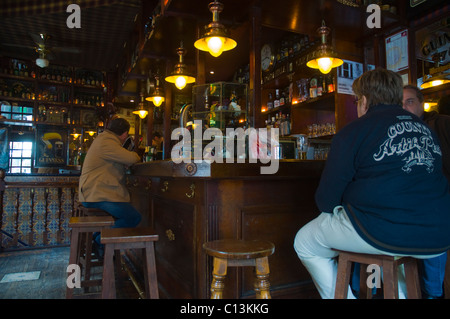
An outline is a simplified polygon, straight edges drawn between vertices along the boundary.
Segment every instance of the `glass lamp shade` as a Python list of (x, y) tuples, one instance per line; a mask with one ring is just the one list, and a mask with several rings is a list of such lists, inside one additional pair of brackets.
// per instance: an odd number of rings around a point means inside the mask
[(326, 56), (314, 59), (313, 59), (307, 62), (307, 66), (311, 68), (318, 69), (321, 73), (326, 74), (330, 72), (332, 68), (338, 67), (343, 64), (343, 60), (333, 57)]
[(196, 79), (193, 77), (188, 75), (178, 74), (174, 74), (165, 78), (166, 81), (170, 83), (174, 83), (177, 88), (181, 90), (189, 83), (194, 83)]
[(154, 102), (152, 103), (156, 106), (160, 106), (165, 100), (165, 98), (161, 96), (150, 96), (152, 97), (147, 97), (146, 100), (149, 101)]
[(444, 76), (427, 76), (426, 80), (425, 77), (424, 78), (425, 81), (421, 84), (421, 88), (424, 89), (430, 88), (438, 86), (445, 84), (450, 83), (450, 80), (448, 79)]
[(141, 119), (143, 119), (147, 116), (148, 112), (149, 111), (143, 110), (137, 110), (133, 111), (133, 114), (137, 114)]
[(143, 119), (147, 116), (148, 112), (144, 107), (144, 103), (142, 102), (141, 102), (138, 109), (134, 110), (132, 113), (137, 115), (142, 119)]
[[(156, 87), (152, 95), (146, 98), (147, 101), (149, 101), (153, 102), (154, 105), (158, 107), (159, 106), (165, 101), (165, 98), (163, 92), (158, 85)], [(156, 82), (159, 83), (159, 81)]]
[(221, 55), (225, 51), (231, 50), (237, 46), (236, 41), (230, 38), (223, 36), (208, 36), (198, 39), (194, 44), (195, 47), (200, 50), (209, 52), (212, 56), (217, 57)]

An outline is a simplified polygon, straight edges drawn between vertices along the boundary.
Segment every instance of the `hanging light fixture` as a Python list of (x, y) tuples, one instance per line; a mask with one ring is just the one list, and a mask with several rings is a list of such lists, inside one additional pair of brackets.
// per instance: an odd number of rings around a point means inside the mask
[(170, 83), (174, 83), (176, 87), (180, 90), (181, 90), (187, 85), (185, 84), (193, 83), (196, 81), (195, 77), (194, 77), (188, 73), (186, 69), (186, 65), (183, 62), (183, 57), (186, 53), (186, 51), (183, 47), (183, 46), (182, 42), (180, 46), (176, 51), (179, 56), (179, 63), (176, 64), (172, 73), (172, 74), (166, 77), (165, 80)]
[(307, 66), (311, 68), (318, 69), (324, 74), (330, 73), (331, 69), (339, 66), (343, 64), (343, 60), (338, 58), (336, 54), (332, 48), (327, 43), (327, 36), (330, 32), (330, 28), (326, 27), (325, 22), (326, 21), (322, 21), (322, 25), (317, 31), (321, 38), (321, 43), (317, 49), (313, 53), (312, 59), (307, 62)]
[(437, 74), (433, 75), (425, 75), (423, 78), (424, 82), (421, 84), (421, 88), (424, 89), (425, 89), (438, 86), (445, 84), (450, 83), (450, 81), (446, 76), (445, 74)]
[(219, 13), (222, 12), (224, 7), (223, 4), (217, 1), (209, 3), (208, 8), (212, 13), (213, 17), (213, 21), (205, 27), (205, 32), (202, 37), (195, 42), (194, 45), (197, 49), (204, 51), (208, 51), (212, 56), (217, 57), (221, 55), (223, 51), (231, 50), (236, 47), (237, 44), (235, 40), (231, 39), (228, 35), (228, 33), (224, 25), (219, 22)]
[(141, 101), (140, 101), (137, 109), (132, 112), (132, 113), (137, 115), (142, 119), (143, 119), (147, 116), (148, 112), (146, 108), (145, 107), (145, 103), (143, 93), (141, 93)]
[(81, 133), (79, 133), (75, 130), (77, 129), (73, 129), (73, 132), (69, 135), (73, 136), (74, 140), (77, 139), (78, 139), (79, 136), (81, 136)]
[(156, 82), (155, 89), (152, 95), (146, 98), (147, 101), (149, 101), (153, 102), (154, 105), (158, 107), (163, 103), (165, 99), (163, 90), (162, 89), (160, 86), (159, 80), (159, 76), (157, 74), (155, 77)]

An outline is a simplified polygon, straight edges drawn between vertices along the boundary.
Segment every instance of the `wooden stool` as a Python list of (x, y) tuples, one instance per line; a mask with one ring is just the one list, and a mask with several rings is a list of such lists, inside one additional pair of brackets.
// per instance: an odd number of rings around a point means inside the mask
[(269, 275), (269, 266), (268, 257), (274, 253), (275, 249), (274, 244), (268, 241), (255, 240), (249, 241), (230, 239), (218, 240), (204, 243), (203, 247), (210, 256), (214, 257), (213, 264), (213, 280), (211, 284), (211, 299), (222, 299), (224, 286), (224, 282), (227, 272), (227, 266), (254, 266), (256, 274), (255, 289), (257, 299), (270, 299), (270, 284), (268, 279)]
[(144, 249), (145, 255), (144, 273), (146, 297), (153, 299), (158, 299), (159, 297), (157, 278), (155, 259), (154, 244), (160, 238), (155, 233), (152, 228), (112, 228), (102, 230), (101, 235), (101, 241), (105, 246), (102, 288), (102, 298), (116, 298), (114, 263), (113, 260), (114, 251), (122, 249)]
[[(84, 259), (80, 257), (80, 262), (85, 268), (84, 277), (86, 281), (90, 281), (91, 269), (93, 267), (100, 266), (104, 265), (100, 257), (96, 262), (92, 260), (93, 233), (87, 232), (82, 234), (82, 238), (81, 241), (84, 242), (84, 246), (81, 246), (80, 250), (84, 249)], [(85, 207), (82, 203), (78, 203), (77, 210), (77, 216), (81, 217), (94, 216), (112, 216), (107, 212), (101, 209), (97, 208), (91, 208)]]
[[(71, 217), (68, 225), (71, 229), (71, 240), (70, 249), (69, 264), (73, 264), (80, 265), (80, 261), (82, 253), (81, 251), (83, 247), (81, 246), (82, 240), (82, 234), (87, 233), (99, 232), (103, 229), (110, 227), (114, 224), (114, 219), (109, 216), (94, 216), (90, 217)], [(66, 292), (66, 298), (73, 298), (73, 288), (67, 287)], [(85, 279), (82, 283), (83, 286), (95, 285), (95, 283), (89, 281)], [(86, 265), (86, 267), (90, 267), (89, 261)]]
[(383, 290), (385, 299), (398, 299), (398, 267), (404, 263), (406, 285), (407, 289), (407, 295), (408, 299), (421, 299), (421, 293), (416, 259), (409, 257), (398, 257), (383, 255), (377, 255), (356, 253), (343, 251), (339, 251), (339, 260), (338, 269), (335, 292), (335, 299), (346, 299), (348, 290), (351, 273), (351, 263), (356, 262), (361, 263), (360, 278), (360, 293), (365, 294), (366, 298), (371, 298), (371, 289), (368, 289), (366, 281), (368, 276), (366, 270), (367, 265), (374, 264), (380, 266), (383, 270)]

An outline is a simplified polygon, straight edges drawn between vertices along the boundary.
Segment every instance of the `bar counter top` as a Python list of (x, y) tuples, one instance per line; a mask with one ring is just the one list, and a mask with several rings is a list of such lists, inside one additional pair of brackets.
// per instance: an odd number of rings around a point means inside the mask
[(260, 170), (264, 167), (268, 168), (271, 164), (270, 163), (264, 164), (259, 162), (255, 163), (222, 163), (203, 161), (199, 163), (192, 161), (189, 163), (182, 162), (176, 163), (170, 160), (162, 160), (135, 164), (129, 169), (132, 175), (150, 176), (159, 177), (185, 177), (208, 178), (266, 178), (286, 178), (311, 177), (320, 175), (325, 164), (325, 161), (315, 160), (279, 160), (277, 169), (274, 174), (262, 174)]

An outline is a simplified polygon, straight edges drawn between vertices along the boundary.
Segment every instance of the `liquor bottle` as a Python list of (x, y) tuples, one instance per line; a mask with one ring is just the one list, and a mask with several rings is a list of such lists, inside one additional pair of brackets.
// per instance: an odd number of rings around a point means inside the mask
[(330, 93), (334, 92), (335, 91), (334, 78), (332, 74), (329, 74), (328, 77), (328, 81), (327, 92)]
[(310, 98), (314, 98), (317, 97), (317, 78), (313, 77), (310, 81), (310, 90), (309, 88), (310, 94)]
[(274, 105), (274, 103), (272, 93), (269, 93), (268, 97), (267, 108), (269, 110), (273, 109)]
[(280, 101), (280, 106), (284, 106), (285, 104), (285, 99), (286, 101), (285, 96), (285, 94), (284, 89), (281, 94)]
[(279, 89), (276, 89), (274, 104), (274, 108), (278, 108), (280, 105), (280, 98)]
[(322, 96), (323, 92), (323, 77), (321, 76), (319, 76), (317, 86), (317, 96)]

